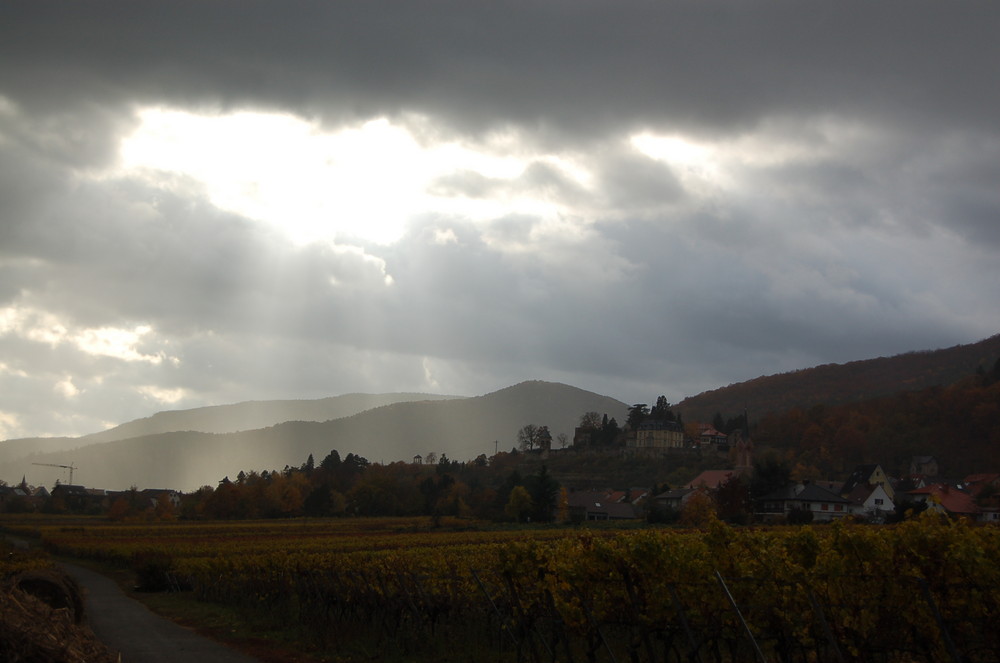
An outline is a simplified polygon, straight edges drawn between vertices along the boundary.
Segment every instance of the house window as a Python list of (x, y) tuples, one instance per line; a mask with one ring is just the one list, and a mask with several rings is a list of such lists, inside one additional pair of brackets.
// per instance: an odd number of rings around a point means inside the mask
[(836, 504), (835, 507), (835, 511), (839, 512), (843, 510), (843, 505), (840, 504)]
[(822, 506), (822, 510), (824, 511), (828, 511), (829, 509), (829, 505), (825, 503)]
[(879, 498), (874, 499), (874, 503), (875, 505), (880, 506), (883, 504), (883, 499)]

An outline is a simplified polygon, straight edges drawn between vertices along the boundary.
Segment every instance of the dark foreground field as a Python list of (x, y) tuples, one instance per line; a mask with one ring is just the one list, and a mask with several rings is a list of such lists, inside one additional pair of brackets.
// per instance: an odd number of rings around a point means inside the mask
[(1000, 652), (1000, 529), (926, 517), (888, 528), (845, 524), (783, 529), (734, 528), (712, 521), (703, 530), (554, 528), (496, 530), (471, 521), (444, 520), (435, 528), (427, 519), (336, 519), (225, 523), (112, 523), (96, 520), (0, 520), (5, 529), (36, 537), (51, 552), (129, 571), (152, 602), (180, 617), (200, 614), (205, 621), (230, 619), (256, 638), (267, 636), (274, 647), (318, 660), (648, 661), (997, 661)]

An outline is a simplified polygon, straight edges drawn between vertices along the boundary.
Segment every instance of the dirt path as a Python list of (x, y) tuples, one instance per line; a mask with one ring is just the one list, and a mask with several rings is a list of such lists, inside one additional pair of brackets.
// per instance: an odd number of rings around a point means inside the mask
[(61, 567), (84, 588), (87, 620), (97, 637), (115, 652), (120, 652), (122, 663), (257, 663), (257, 660), (198, 634), (157, 615), (137, 601), (126, 596), (114, 581), (96, 572), (75, 565), (63, 563)]

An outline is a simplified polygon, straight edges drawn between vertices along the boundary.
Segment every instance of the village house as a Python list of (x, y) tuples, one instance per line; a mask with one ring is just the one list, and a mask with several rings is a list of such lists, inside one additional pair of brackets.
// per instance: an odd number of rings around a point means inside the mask
[(848, 500), (825, 489), (808, 482), (791, 484), (758, 500), (757, 516), (765, 520), (773, 520), (777, 518), (789, 518), (808, 513), (812, 521), (823, 522), (841, 518), (851, 513), (851, 504)]
[(969, 475), (964, 478), (963, 483), (966, 492), (978, 499), (981, 495), (1000, 495), (1000, 473), (979, 473)]
[(722, 433), (709, 424), (701, 424), (699, 427), (699, 445), (702, 450), (718, 453), (727, 454), (729, 450), (729, 438), (726, 434)]
[(98, 511), (105, 506), (105, 491), (95, 492), (81, 485), (65, 484), (58, 484), (51, 491), (52, 502), (56, 504), (58, 509), (65, 509), (69, 511), (78, 513)]
[(986, 523), (1000, 524), (1000, 473), (979, 473), (966, 476), (963, 481), (964, 489), (972, 496), (980, 510), (979, 521)]
[(23, 484), (16, 486), (0, 486), (0, 512), (6, 512), (25, 511), (31, 509), (31, 493), (27, 486)]
[(889, 495), (884, 485), (880, 484), (874, 485), (863, 484), (855, 486), (850, 492), (843, 495), (851, 504), (851, 513), (864, 518), (873, 522), (883, 522), (888, 515), (895, 511), (895, 502)]
[(994, 524), (1000, 524), (1000, 507), (994, 506), (980, 506), (979, 522)]
[(626, 443), (627, 451), (633, 454), (644, 455), (653, 455), (670, 450), (680, 450), (685, 448), (685, 435), (682, 427), (678, 422), (653, 419), (648, 419), (639, 424), (634, 436), (630, 436)]
[(632, 489), (628, 491), (605, 490), (601, 491), (584, 490), (571, 492), (567, 496), (567, 504), (570, 517), (573, 521), (594, 520), (617, 520), (641, 518), (643, 514), (641, 504), (648, 494), (644, 489)]
[(167, 502), (174, 508), (180, 507), (181, 499), (180, 493), (174, 490), (162, 489), (144, 489), (138, 493), (148, 506), (153, 507), (157, 507), (162, 497)]
[(657, 495), (652, 498), (652, 502), (657, 510), (662, 512), (667, 511), (679, 512), (698, 489), (688, 487), (668, 490)]
[(888, 477), (879, 464), (857, 465), (842, 487), (840, 493), (843, 496), (853, 493), (858, 486), (873, 488), (881, 485), (890, 501), (894, 499), (894, 490)]

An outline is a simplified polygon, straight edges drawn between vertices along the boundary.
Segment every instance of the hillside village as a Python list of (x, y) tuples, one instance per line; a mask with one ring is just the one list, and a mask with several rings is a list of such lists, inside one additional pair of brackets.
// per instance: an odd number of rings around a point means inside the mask
[[(755, 476), (754, 445), (744, 418), (735, 420), (738, 426), (727, 435), (710, 424), (694, 424), (695, 435), (686, 435), (684, 426), (668, 409), (667, 414), (647, 416), (630, 432), (622, 433), (623, 453), (652, 459), (687, 454), (728, 458), (728, 469), (705, 470), (682, 485), (659, 492), (641, 489), (593, 491), (576, 491), (568, 495), (568, 507), (586, 519), (622, 519), (639, 518), (668, 521), (681, 518), (686, 511), (710, 509), (729, 520), (739, 522), (792, 523), (827, 522), (845, 517), (875, 523), (891, 522), (925, 510), (987, 523), (1000, 523), (1000, 472), (980, 472), (955, 479), (939, 475), (939, 464), (933, 456), (913, 456), (907, 474), (889, 477), (880, 464), (857, 464), (846, 480), (792, 480), (789, 468), (771, 465), (769, 477)], [(589, 445), (594, 431), (579, 427), (573, 445)]]
[[(342, 460), (335, 449), (317, 465), (311, 455), (301, 466), (275, 471), (240, 471), (233, 480), (225, 476), (216, 487), (206, 486), (189, 494), (165, 488), (133, 488), (127, 491), (110, 491), (57, 481), (52, 490), (22, 482), (13, 486), (0, 486), (0, 512), (88, 513), (113, 519), (136, 518), (167, 520), (178, 518), (273, 518), (306, 516), (451, 515), (512, 521), (573, 522), (588, 520), (624, 520), (697, 525), (709, 512), (730, 523), (822, 523), (844, 518), (873, 523), (894, 522), (926, 510), (986, 523), (1000, 523), (1000, 472), (985, 471), (956, 478), (941, 476), (935, 457), (915, 455), (903, 476), (890, 476), (879, 463), (858, 464), (845, 480), (794, 479), (790, 467), (767, 456), (759, 460), (745, 415), (724, 422), (684, 424), (662, 396), (651, 410), (642, 403), (631, 407), (624, 427), (595, 412), (584, 413), (571, 441), (564, 437), (554, 442), (546, 426), (525, 425), (518, 434), (518, 447), (470, 462), (453, 461), (433, 453), (383, 465), (350, 453)], [(666, 468), (694, 460), (712, 467), (673, 485), (594, 487), (563, 480), (548, 468), (574, 466), (584, 457), (608, 464), (631, 461)]]

